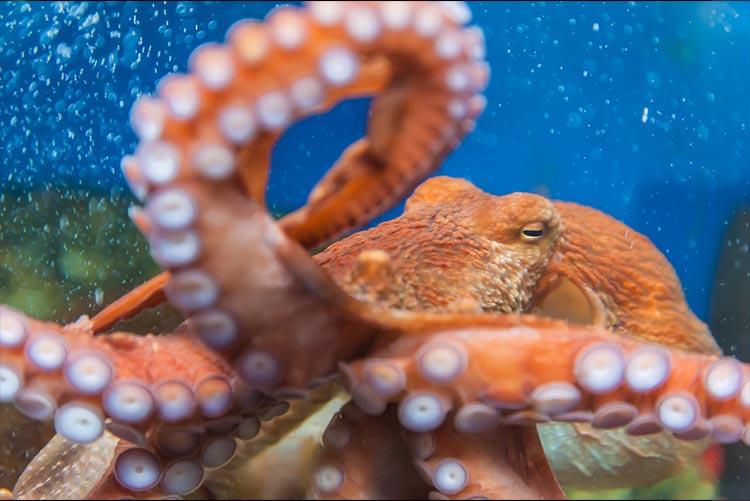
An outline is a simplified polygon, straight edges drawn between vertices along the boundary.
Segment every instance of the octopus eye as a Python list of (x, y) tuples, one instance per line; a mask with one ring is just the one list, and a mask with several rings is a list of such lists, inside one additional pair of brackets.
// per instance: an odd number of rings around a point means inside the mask
[(527, 243), (536, 243), (541, 240), (545, 233), (545, 227), (544, 223), (538, 222), (533, 222), (535, 223), (530, 223), (522, 227), (520, 231), (521, 237), (522, 240)]

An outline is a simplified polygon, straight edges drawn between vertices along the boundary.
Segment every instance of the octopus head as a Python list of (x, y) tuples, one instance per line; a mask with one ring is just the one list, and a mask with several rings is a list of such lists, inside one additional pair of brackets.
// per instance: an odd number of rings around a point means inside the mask
[(541, 196), (528, 193), (514, 193), (501, 196), (488, 195), (486, 202), (477, 206), (474, 222), (474, 231), (492, 241), (497, 247), (498, 258), (525, 264), (532, 275), (545, 266), (553, 252), (559, 237), (561, 228), (560, 216), (551, 201)]
[[(492, 278), (490, 286), (504, 292), (505, 297), (497, 304), (513, 306), (511, 311), (520, 312), (525, 310), (530, 301), (537, 283), (545, 271), (554, 252), (561, 232), (561, 220), (551, 201), (541, 196), (528, 193), (513, 193), (505, 196), (485, 195), (484, 203), (476, 205), (476, 212), (473, 219), (474, 233), (486, 240), (486, 247), (488, 251), (487, 270)], [(505, 308), (499, 307), (500, 312)]]
[(547, 267), (552, 256), (561, 233), (561, 219), (553, 203), (544, 197), (528, 193), (514, 193), (502, 196), (495, 196), (484, 192), (466, 180), (443, 177), (437, 177), (428, 180), (416, 189), (414, 194), (406, 203), (406, 213), (433, 207), (450, 222), (465, 231), (454, 233), (452, 241), (464, 249), (462, 260), (453, 263), (453, 268), (462, 270), (465, 285), (470, 283), (475, 297), (484, 311), (521, 313), (528, 306), (537, 283)]

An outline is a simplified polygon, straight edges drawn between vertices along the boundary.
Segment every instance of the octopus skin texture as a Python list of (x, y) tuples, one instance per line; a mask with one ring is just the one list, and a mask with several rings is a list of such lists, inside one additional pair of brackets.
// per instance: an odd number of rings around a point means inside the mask
[[(141, 96), (132, 107), (131, 124), (139, 139), (135, 153), (122, 158), (122, 171), (140, 203), (129, 213), (165, 272), (93, 315), (66, 326), (35, 320), (12, 308), (0, 306), (0, 402), (11, 402), (30, 419), (53, 421), (58, 435), (29, 466), (11, 495), (16, 497), (155, 498), (215, 493), (223, 470), (253, 459), (330, 402), (343, 384), (351, 398), (323, 434), (323, 450), (309, 472), (309, 494), (326, 498), (423, 497), (564, 498), (550, 455), (539, 436), (542, 423), (574, 424), (562, 449), (574, 452), (586, 429), (603, 440), (617, 427), (625, 446), (642, 436), (663, 435), (674, 450), (707, 440), (750, 443), (750, 371), (747, 364), (720, 355), (706, 327), (690, 313), (670, 264), (641, 236), (595, 210), (524, 194), (490, 197), (463, 180), (437, 178), (419, 186), (472, 129), (486, 102), (481, 93), (489, 79), (481, 30), (464, 26), (471, 18), (467, 5), (455, 2), (312, 2), (303, 8), (279, 7), (265, 21), (241, 20), (230, 29), (225, 43), (202, 45), (191, 55), (188, 74), (165, 76), (153, 96)], [(349, 147), (313, 190), (304, 206), (276, 221), (264, 206), (270, 152), (285, 129), (295, 121), (326, 110), (342, 99), (373, 94), (366, 136)], [(146, 337), (110, 331), (117, 323), (167, 299), (186, 319), (175, 331)], [(417, 187), (400, 219), (351, 236), (312, 258), (311, 252), (380, 215)], [(651, 466), (631, 460), (612, 475), (628, 483)], [(243, 478), (222, 479), (225, 496), (236, 497)]]

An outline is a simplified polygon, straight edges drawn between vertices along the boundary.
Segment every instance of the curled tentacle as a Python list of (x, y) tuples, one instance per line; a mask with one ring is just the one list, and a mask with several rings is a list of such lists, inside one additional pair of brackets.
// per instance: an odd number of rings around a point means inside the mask
[(750, 381), (748, 365), (731, 358), (698, 355), (643, 343), (596, 328), (578, 326), (530, 317), (498, 317), (494, 329), (485, 318), (478, 327), (444, 328), (401, 338), (368, 358), (343, 367), (342, 373), (355, 402), (366, 412), (377, 415), (391, 402), (399, 403), (399, 418), (404, 427), (417, 433), (437, 430), (453, 412), (461, 424), (464, 416), (476, 414), (476, 405), (499, 413), (495, 424), (530, 425), (552, 421), (590, 423), (595, 428), (606, 429), (624, 427), (633, 436), (668, 430), (681, 440), (696, 440), (710, 436), (720, 442), (750, 441)]
[(373, 217), (394, 205), (422, 179), (438, 168), (446, 154), (458, 144), (484, 107), (484, 98), (478, 95), (486, 84), (488, 70), (484, 61), (484, 42), (478, 31), (461, 27), (469, 20), (470, 13), (459, 5), (452, 9), (426, 2), (411, 2), (407, 4), (372, 3), (364, 2), (357, 5), (310, 4), (312, 17), (345, 35), (341, 39), (361, 63), (362, 71), (378, 68), (379, 79), (368, 79), (378, 95), (373, 102), (367, 128), (367, 137), (353, 144), (313, 190), (306, 206), (281, 220), (282, 228), (303, 245), (314, 247), (352, 228), (366, 223)]
[[(279, 249), (300, 243), (310, 248), (364, 222), (397, 202), (404, 194), (439, 165), (446, 153), (461, 139), (483, 107), (480, 93), (487, 79), (482, 40), (475, 31), (463, 28), (468, 12), (428, 3), (403, 4), (399, 7), (367, 2), (355, 5), (332, 3), (311, 4), (307, 9), (283, 7), (270, 14), (266, 22), (241, 21), (228, 32), (226, 44), (207, 44), (193, 52), (188, 75), (170, 75), (160, 83), (157, 97), (142, 97), (134, 106), (130, 120), (141, 141), (134, 155), (123, 159), (122, 170), (146, 206), (133, 211), (133, 219), (149, 239), (155, 259), (172, 273), (165, 290), (167, 299), (183, 313), (207, 344), (230, 355), (240, 376), (253, 386), (267, 390), (279, 386), (304, 386), (310, 379), (331, 373), (338, 359), (350, 359), (368, 343), (371, 332), (350, 333), (345, 341), (335, 305), (312, 299), (275, 259)], [(270, 148), (289, 123), (326, 108), (343, 98), (365, 92), (381, 92), (373, 105), (368, 137), (350, 147), (339, 163), (313, 191), (308, 205), (276, 227), (263, 204)], [(329, 353), (313, 364), (292, 354), (325, 344)], [(304, 318), (304, 326), (289, 324), (289, 318)]]

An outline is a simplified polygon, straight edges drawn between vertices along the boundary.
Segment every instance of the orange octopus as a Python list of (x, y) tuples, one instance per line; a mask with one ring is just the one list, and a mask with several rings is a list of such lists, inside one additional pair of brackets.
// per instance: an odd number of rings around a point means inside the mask
[[(697, 353), (717, 355), (721, 352), (706, 325), (690, 312), (676, 274), (669, 263), (647, 238), (600, 211), (573, 203), (555, 202), (534, 194), (516, 193), (499, 197), (484, 193), (466, 180), (438, 177), (425, 181), (407, 201), (404, 215), (331, 245), (314, 259), (352, 296), (390, 308), (449, 313), (531, 313), (604, 328), (647, 341)], [(665, 434), (638, 439), (624, 432), (597, 432), (587, 425), (543, 425), (539, 430), (551, 455), (558, 478), (562, 477), (564, 486), (585, 489), (647, 485), (672, 474), (695, 458), (707, 444), (678, 443)], [(607, 445), (592, 449), (575, 441), (585, 434)], [(596, 466), (602, 454), (609, 454), (612, 464), (605, 468)], [(563, 454), (555, 449), (564, 443)]]
[[(36, 321), (8, 307), (0, 307), (0, 398), (33, 419), (54, 421), (60, 440), (32, 462), (13, 494), (148, 499), (191, 494), (204, 486), (214, 492), (222, 469), (255, 453), (275, 422), (283, 434), (329, 399), (340, 380), (352, 396), (323, 433), (323, 450), (309, 478), (310, 494), (326, 498), (421, 497), (564, 498), (560, 484), (600, 472), (590, 451), (584, 450), (582, 436), (593, 436), (611, 453), (607, 482), (630, 483), (667, 474), (702, 439), (750, 443), (750, 366), (721, 356), (706, 327), (690, 313), (672, 268), (647, 239), (595, 210), (527, 194), (492, 197), (461, 180), (433, 179), (417, 188), (402, 217), (346, 239), (311, 258), (309, 251), (365, 223), (409, 194), (469, 132), (485, 104), (481, 93), (489, 77), (481, 30), (463, 27), (471, 17), (466, 5), (454, 2), (312, 2), (303, 9), (280, 7), (265, 22), (241, 21), (230, 30), (225, 44), (206, 44), (191, 55), (189, 75), (169, 75), (158, 85), (158, 95), (137, 100), (130, 121), (140, 141), (134, 155), (123, 158), (122, 170), (144, 208), (133, 208), (131, 218), (149, 240), (154, 257), (167, 271), (95, 315), (68, 326)], [(366, 137), (351, 146), (312, 192), (305, 206), (275, 222), (264, 205), (269, 153), (287, 125), (347, 97), (374, 94)], [(175, 332), (145, 337), (106, 329), (165, 298), (187, 319)], [(670, 456), (663, 471), (623, 452), (634, 444)], [(558, 423), (543, 445), (544, 423)]]

